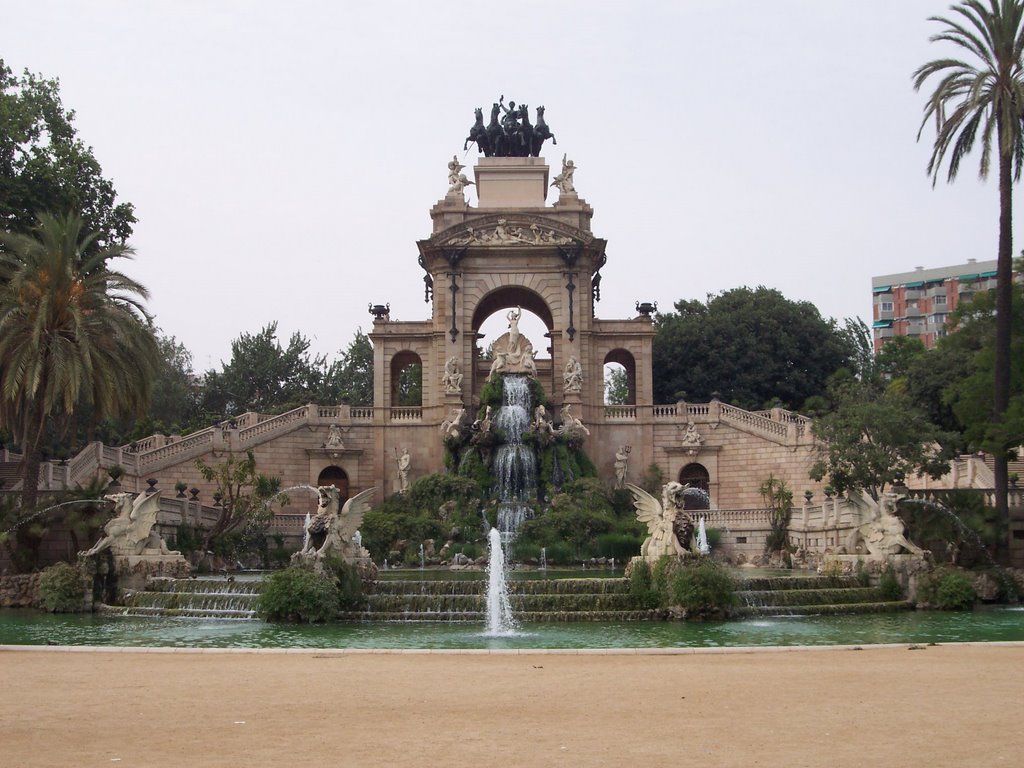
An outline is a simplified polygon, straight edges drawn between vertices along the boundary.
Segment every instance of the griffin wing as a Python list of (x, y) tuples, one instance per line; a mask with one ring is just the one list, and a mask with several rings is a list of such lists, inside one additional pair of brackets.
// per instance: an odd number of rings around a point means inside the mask
[(626, 488), (633, 494), (637, 519), (641, 522), (647, 524), (649, 533), (653, 533), (657, 524), (662, 520), (664, 516), (661, 504), (659, 500), (640, 487), (630, 484), (626, 484)]
[(130, 516), (131, 523), (127, 535), (127, 540), (134, 545), (147, 540), (153, 527), (156, 523), (160, 505), (160, 492), (150, 494), (141, 494), (134, 499)]
[(339, 517), (338, 525), (340, 533), (344, 541), (351, 541), (351, 537), (360, 527), (365, 514), (370, 508), (370, 502), (377, 489), (371, 488), (359, 493), (346, 501)]

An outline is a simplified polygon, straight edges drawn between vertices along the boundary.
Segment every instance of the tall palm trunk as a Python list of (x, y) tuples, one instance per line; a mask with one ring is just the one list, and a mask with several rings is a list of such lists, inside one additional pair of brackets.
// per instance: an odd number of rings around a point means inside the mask
[[(993, 402), (992, 417), (996, 435), (1003, 434), (1002, 423), (1009, 404), (1010, 386), (1010, 363), (1012, 316), (1012, 159), (1010, 143), (1003, 140), (1002, 119), (998, 119), (997, 129), (1000, 140), (999, 163), (999, 180), (1000, 214), (997, 265), (996, 308), (996, 327)], [(994, 471), (997, 519), (1004, 524), (1008, 521), (1008, 446), (1001, 443), (996, 447)]]

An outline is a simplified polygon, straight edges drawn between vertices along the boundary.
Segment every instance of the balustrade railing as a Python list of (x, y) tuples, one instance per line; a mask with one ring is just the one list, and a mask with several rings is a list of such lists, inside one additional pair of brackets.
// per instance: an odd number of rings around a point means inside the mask
[(637, 407), (631, 406), (605, 406), (605, 420), (635, 420), (637, 413)]
[(399, 407), (390, 409), (390, 421), (422, 421), (422, 408), (418, 407)]
[(306, 420), (308, 416), (309, 409), (305, 405), (278, 415), (261, 420), (250, 427), (239, 429), (238, 439), (241, 445), (249, 445), (262, 435), (289, 427), (296, 422)]
[(788, 426), (768, 418), (725, 404), (720, 404), (720, 414), (725, 420), (742, 423), (753, 428), (781, 437), (786, 437), (788, 433)]
[(141, 474), (148, 468), (172, 458), (179, 458), (186, 454), (201, 452), (214, 443), (214, 427), (210, 427), (193, 434), (183, 439), (169, 444), (163, 447), (137, 456), (137, 471)]

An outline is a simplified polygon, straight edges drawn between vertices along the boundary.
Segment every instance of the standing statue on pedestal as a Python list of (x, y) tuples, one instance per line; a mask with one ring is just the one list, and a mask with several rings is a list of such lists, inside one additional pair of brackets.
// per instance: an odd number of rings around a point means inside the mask
[(461, 394), (464, 375), (459, 371), (457, 358), (453, 356), (446, 361), (444, 371), (442, 378), (442, 384), (447, 394)]
[(626, 481), (629, 457), (632, 449), (630, 445), (624, 445), (619, 447), (615, 454), (614, 467), (615, 476), (616, 480), (615, 485), (615, 489), (623, 489), (626, 485)]
[(397, 481), (399, 488), (399, 493), (404, 494), (408, 490), (409, 482), (409, 474), (411, 462), (411, 457), (407, 448), (399, 457), (396, 450), (397, 476)]

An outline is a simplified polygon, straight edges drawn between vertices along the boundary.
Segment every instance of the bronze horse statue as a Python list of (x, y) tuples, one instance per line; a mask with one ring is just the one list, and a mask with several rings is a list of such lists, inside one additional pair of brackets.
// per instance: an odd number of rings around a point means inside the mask
[(537, 116), (537, 120), (536, 124), (533, 128), (533, 132), (531, 152), (532, 156), (536, 157), (540, 155), (544, 141), (550, 138), (553, 144), (558, 145), (554, 135), (550, 130), (544, 118), (545, 107), (542, 105), (536, 108)]
[(483, 123), (482, 108), (475, 108), (475, 123), (471, 128), (464, 144), (464, 151), (468, 149), (468, 143), (474, 142), (478, 145), (478, 149), (483, 152), (485, 156), (489, 157), (493, 154), (487, 131)]
[(492, 154), (487, 156), (503, 156), (504, 134), (499, 118), (500, 112), (500, 104), (495, 102), (492, 107), (489, 123), (486, 129), (487, 141)]

